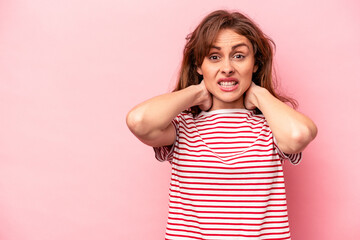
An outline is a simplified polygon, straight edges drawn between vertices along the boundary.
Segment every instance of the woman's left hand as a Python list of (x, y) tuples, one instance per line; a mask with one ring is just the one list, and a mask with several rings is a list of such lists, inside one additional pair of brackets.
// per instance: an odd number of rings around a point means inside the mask
[(247, 91), (245, 93), (244, 104), (245, 108), (250, 110), (254, 109), (258, 107), (258, 102), (256, 97), (255, 92), (257, 88), (261, 88), (261, 87), (257, 85), (253, 82), (251, 82), (251, 84)]
[(297, 153), (303, 150), (315, 137), (317, 133), (317, 127), (308, 117), (292, 108), (275, 97), (265, 88), (259, 86), (252, 82), (248, 90), (245, 92), (244, 105), (248, 110), (257, 108), (261, 111), (269, 125), (270, 128), (277, 142), (278, 147), (285, 153), (291, 154), (292, 153)]

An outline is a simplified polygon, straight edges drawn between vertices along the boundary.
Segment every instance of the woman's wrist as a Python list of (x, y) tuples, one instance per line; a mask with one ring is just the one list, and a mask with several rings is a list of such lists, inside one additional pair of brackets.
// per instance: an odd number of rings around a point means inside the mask
[(267, 90), (267, 89), (260, 86), (255, 85), (253, 89), (252, 90), (253, 95), (252, 102), (257, 108), (261, 110), (261, 102), (264, 97), (267, 97), (265, 96), (271, 93)]
[(188, 90), (191, 91), (192, 97), (193, 97), (193, 101), (190, 107), (200, 105), (204, 100), (204, 91), (202, 87), (203, 86), (197, 85), (192, 85), (188, 87)]

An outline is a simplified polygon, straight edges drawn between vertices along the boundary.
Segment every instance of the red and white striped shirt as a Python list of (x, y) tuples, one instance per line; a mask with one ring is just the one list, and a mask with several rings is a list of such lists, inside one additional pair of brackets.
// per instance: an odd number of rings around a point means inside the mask
[(253, 239), (290, 239), (290, 233), (288, 219), (282, 161), (286, 159), (297, 165), (301, 159), (301, 153), (285, 155), (277, 146), (271, 130), (263, 115), (257, 115), (252, 111), (244, 109), (222, 109), (208, 112), (202, 112), (194, 119), (191, 114), (181, 113), (173, 121), (177, 134), (176, 142), (171, 147), (164, 147), (154, 148), (156, 158), (161, 161), (169, 161), (172, 166), (172, 173), (170, 187), (169, 212), (165, 239), (171, 240), (200, 239), (230, 240)]

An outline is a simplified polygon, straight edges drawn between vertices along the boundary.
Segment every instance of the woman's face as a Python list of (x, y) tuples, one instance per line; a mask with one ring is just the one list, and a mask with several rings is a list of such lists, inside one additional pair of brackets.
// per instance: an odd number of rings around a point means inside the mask
[(240, 35), (230, 29), (224, 29), (219, 32), (215, 41), (210, 50), (209, 54), (205, 57), (201, 66), (197, 68), (197, 72), (202, 75), (203, 75), (206, 87), (213, 97), (213, 107), (209, 110), (213, 110), (225, 108), (244, 108), (244, 93), (249, 87), (252, 81), (252, 75), (256, 70), (253, 48), (251, 43), (247, 38), (242, 35)]

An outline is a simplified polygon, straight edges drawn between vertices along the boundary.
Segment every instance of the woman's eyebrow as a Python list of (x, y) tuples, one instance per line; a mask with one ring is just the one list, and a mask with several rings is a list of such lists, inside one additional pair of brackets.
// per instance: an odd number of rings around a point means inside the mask
[[(250, 49), (248, 45), (245, 43), (241, 43), (234, 45), (233, 47), (232, 45), (232, 50), (233, 50), (239, 47), (244, 46), (248, 48), (249, 49)], [(213, 45), (209, 48), (214, 48), (218, 50), (221, 50), (221, 47)]]
[(237, 45), (232, 46), (232, 50), (236, 49), (236, 48), (241, 46), (245, 46), (249, 49), (250, 49), (248, 45), (244, 43), (238, 43), (240, 44), (235, 44)]
[(213, 45), (209, 48), (211, 49), (212, 48), (218, 49), (216, 50), (221, 50), (221, 47), (220, 47)]

